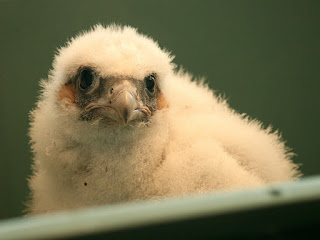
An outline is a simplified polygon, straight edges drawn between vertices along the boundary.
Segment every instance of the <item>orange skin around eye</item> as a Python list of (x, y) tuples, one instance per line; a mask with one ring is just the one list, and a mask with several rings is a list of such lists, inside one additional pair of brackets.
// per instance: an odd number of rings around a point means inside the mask
[(162, 92), (159, 92), (157, 96), (157, 109), (160, 110), (164, 108), (168, 107), (168, 103), (164, 96), (163, 96)]
[(60, 101), (68, 104), (75, 104), (75, 95), (76, 91), (74, 86), (70, 84), (66, 84), (62, 86), (58, 94), (58, 97)]

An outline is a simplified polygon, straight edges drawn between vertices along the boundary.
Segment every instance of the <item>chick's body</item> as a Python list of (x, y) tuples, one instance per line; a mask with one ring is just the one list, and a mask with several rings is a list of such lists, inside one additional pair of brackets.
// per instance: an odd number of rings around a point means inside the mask
[[(29, 207), (32, 213), (42, 213), (88, 206), (183, 195), (255, 187), (274, 182), (288, 181), (297, 178), (299, 174), (296, 165), (291, 162), (289, 153), (278, 135), (262, 128), (259, 122), (250, 120), (230, 109), (225, 101), (217, 97), (205, 86), (192, 80), (192, 76), (180, 71), (173, 71), (172, 57), (149, 38), (139, 34), (133, 28), (113, 26), (106, 27), (96, 26), (93, 30), (85, 33), (72, 40), (57, 55), (48, 79), (42, 83), (44, 90), (36, 108), (32, 113), (30, 134), (34, 159), (34, 174), (29, 181), (32, 192), (32, 200)], [(123, 103), (127, 106), (128, 95), (135, 107), (125, 107), (133, 113), (127, 114), (123, 107)], [(92, 103), (99, 109), (92, 113)], [(113, 100), (120, 102), (116, 106), (110, 105)], [(121, 88), (115, 96), (117, 86)], [(87, 90), (88, 82), (92, 89)]]

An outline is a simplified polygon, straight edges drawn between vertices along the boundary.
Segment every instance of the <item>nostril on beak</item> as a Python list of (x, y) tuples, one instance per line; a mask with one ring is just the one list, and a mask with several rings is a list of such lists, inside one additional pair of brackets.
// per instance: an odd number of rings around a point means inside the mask
[(113, 88), (110, 88), (109, 93), (111, 96), (113, 94), (114, 90)]

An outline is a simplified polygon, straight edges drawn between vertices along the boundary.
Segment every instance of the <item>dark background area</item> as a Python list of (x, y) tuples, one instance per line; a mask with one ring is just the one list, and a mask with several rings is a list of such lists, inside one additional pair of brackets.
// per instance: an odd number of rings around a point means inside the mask
[(320, 54), (320, 1), (253, 1), (181, 1), (164, 0), (160, 1), (141, 0), (85, 1), (70, 0), (66, 1), (27, 1), (20, 1), (0, 1), (0, 148), (0, 185), (1, 189), (0, 218), (7, 218), (21, 215), (23, 204), (29, 194), (26, 178), (30, 175), (31, 156), (28, 143), (28, 112), (33, 108), (39, 92), (38, 82), (42, 78), (46, 78), (56, 49), (65, 43), (67, 39), (97, 23), (107, 24), (112, 23), (127, 24), (138, 28), (140, 32), (147, 34), (157, 40), (161, 47), (165, 47), (176, 55), (174, 62), (196, 75), (206, 77), (211, 87), (228, 98), (232, 107), (279, 129), (287, 143), (298, 155), (293, 159), (300, 164), (305, 176), (320, 174), (320, 163), (318, 159), (320, 110), (319, 106), (320, 68), (319, 60)]

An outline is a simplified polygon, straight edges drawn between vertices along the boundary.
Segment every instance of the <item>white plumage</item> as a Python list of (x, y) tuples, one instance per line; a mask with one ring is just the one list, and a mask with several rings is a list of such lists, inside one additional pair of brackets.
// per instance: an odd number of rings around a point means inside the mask
[[(264, 130), (259, 122), (237, 113), (203, 84), (192, 80), (192, 76), (182, 71), (175, 71), (170, 54), (160, 48), (152, 39), (140, 34), (134, 28), (114, 26), (105, 27), (98, 25), (92, 30), (79, 35), (62, 48), (55, 58), (48, 80), (42, 81), (43, 92), (31, 117), (30, 135), (34, 157), (34, 173), (30, 180), (32, 196), (29, 206), (30, 213), (42, 213), (94, 205), (109, 204), (134, 200), (155, 199), (164, 197), (203, 193), (260, 186), (265, 184), (291, 180), (300, 177), (296, 166), (290, 159), (291, 155), (279, 137), (269, 129)], [(124, 83), (125, 95), (121, 100), (121, 107), (101, 107), (93, 110), (87, 106), (93, 102), (103, 102), (104, 96), (111, 96), (118, 85), (122, 88)], [(136, 105), (122, 109), (123, 102), (129, 100)]]

